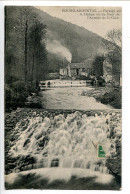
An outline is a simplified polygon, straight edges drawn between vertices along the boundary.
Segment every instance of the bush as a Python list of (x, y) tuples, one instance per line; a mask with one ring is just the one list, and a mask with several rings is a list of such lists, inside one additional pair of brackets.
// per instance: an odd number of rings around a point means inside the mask
[(12, 83), (9, 86), (9, 84), (7, 85), (6, 83), (5, 88), (5, 107), (6, 111), (12, 109), (16, 109), (18, 107), (24, 107), (26, 98), (28, 95), (28, 91), (26, 87), (25, 86), (24, 82), (20, 81), (16, 81)]
[(11, 100), (13, 96), (13, 92), (11, 88), (10, 88), (8, 84), (5, 84), (5, 101), (10, 101)]
[(25, 98), (28, 96), (28, 91), (26, 87), (24, 82), (22, 81), (17, 81), (12, 83), (12, 87), (14, 94), (15, 97), (18, 98), (16, 97)]
[(120, 87), (116, 88), (114, 88), (116, 87), (112, 88), (109, 90), (104, 94), (97, 97), (96, 98), (97, 100), (104, 104), (108, 104), (114, 107), (114, 108), (121, 109), (121, 89)]
[(17, 77), (11, 75), (9, 76), (8, 74), (6, 78), (5, 76), (5, 81), (8, 85), (12, 85), (10, 84), (19, 80)]
[(105, 86), (105, 81), (103, 77), (99, 76), (97, 79), (98, 81), (98, 85), (101, 86)]

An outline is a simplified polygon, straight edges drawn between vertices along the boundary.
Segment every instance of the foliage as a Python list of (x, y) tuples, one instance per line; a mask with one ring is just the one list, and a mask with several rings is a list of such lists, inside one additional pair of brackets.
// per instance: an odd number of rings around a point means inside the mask
[[(107, 33), (107, 37), (109, 41), (110, 41), (114, 44), (116, 44), (114, 46), (118, 48), (116, 49), (119, 49), (121, 53), (122, 38), (122, 34), (121, 29), (113, 29)], [(119, 47), (117, 47), (118, 44)]]
[(20, 80), (16, 81), (12, 83), (9, 85), (10, 84), (5, 84), (5, 99), (6, 101), (10, 101), (19, 100), (27, 97), (28, 93), (27, 89), (24, 82), (22, 81), (18, 81)]
[(5, 84), (5, 100), (7, 101), (11, 99), (13, 95), (13, 91), (12, 90), (9, 86), (10, 85)]
[(100, 95), (97, 97), (96, 98), (97, 100), (104, 104), (108, 104), (117, 109), (121, 109), (121, 90), (120, 86), (119, 88), (112, 87), (114, 88), (109, 89), (105, 94), (101, 95)]
[(101, 76), (103, 76), (103, 62), (105, 58), (103, 55), (101, 56), (96, 56), (93, 62), (93, 66), (94, 74), (96, 77)]
[(29, 64), (29, 72), (28, 74), (31, 82), (36, 79), (36, 81), (42, 80), (45, 76), (47, 72), (47, 55), (45, 42), (46, 26), (47, 25), (44, 25), (38, 21), (31, 26), (29, 34), (28, 46), (30, 51), (29, 55), (30, 57), (28, 62)]
[(119, 78), (122, 71), (122, 34), (121, 29), (114, 29), (110, 30), (106, 35), (107, 39), (108, 40), (110, 41), (103, 40), (104, 46), (107, 52), (106, 56), (110, 63), (111, 65), (112, 63), (112, 75), (117, 75)]
[(107, 40), (104, 39), (103, 41), (105, 48), (109, 54), (110, 51), (111, 52), (117, 52), (115, 53), (121, 56), (122, 46), (122, 34), (121, 29), (114, 29), (110, 30), (106, 35), (106, 38)]
[[(17, 77), (19, 81), (20, 80), (25, 81), (26, 86), (27, 86), (29, 82), (34, 80), (36, 81), (39, 76), (39, 71), (42, 78), (46, 73), (46, 69), (47, 63), (45, 59), (47, 54), (44, 42), (42, 39), (45, 39), (45, 25), (39, 21), (39, 18), (35, 12), (34, 13), (31, 7), (14, 7), (10, 6), (12, 7), (6, 7), (5, 10), (6, 22), (5, 20), (6, 25), (5, 38), (5, 82), (8, 83), (9, 79), (9, 77)], [(35, 56), (34, 63), (36, 64), (33, 64), (33, 54), (35, 55), (34, 58)]]
[(120, 61), (121, 64), (122, 52), (122, 34), (121, 29), (113, 29), (111, 30), (106, 34), (107, 40), (108, 40), (110, 41), (103, 40), (104, 45), (106, 50), (107, 50), (107, 56), (110, 60), (113, 65), (117, 60)]
[(31, 7), (17, 7), (9, 6), (5, 8), (5, 83), (7, 84), (5, 88), (5, 96), (6, 104), (10, 105), (15, 103), (20, 105), (23, 104), (26, 98), (31, 92), (35, 92), (37, 87), (39, 79), (44, 79), (47, 73), (47, 55), (45, 42), (46, 34), (46, 25), (40, 22), (38, 15), (34, 11)]
[(12, 87), (14, 95), (14, 97), (16, 97), (20, 96), (22, 99), (22, 97), (26, 97), (28, 94), (28, 92), (24, 82), (22, 81), (18, 81), (20, 80), (17, 81), (12, 83)]

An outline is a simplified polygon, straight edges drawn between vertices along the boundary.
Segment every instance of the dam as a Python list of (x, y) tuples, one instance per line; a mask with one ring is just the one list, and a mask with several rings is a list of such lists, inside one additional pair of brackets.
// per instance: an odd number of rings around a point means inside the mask
[(56, 79), (58, 80), (52, 80), (40, 81), (39, 88), (40, 86), (40, 90), (50, 87), (84, 87), (86, 86), (88, 82), (85, 81), (87, 80), (62, 80)]

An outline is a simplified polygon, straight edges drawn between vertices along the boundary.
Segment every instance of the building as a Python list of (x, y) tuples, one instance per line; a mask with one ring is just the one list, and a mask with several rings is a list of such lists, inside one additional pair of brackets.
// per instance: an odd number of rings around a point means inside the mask
[(60, 68), (60, 78), (63, 79), (69, 78), (74, 79), (75, 79), (80, 76), (85, 76), (87, 77), (88, 75), (92, 75), (93, 70), (92, 65), (92, 60), (87, 60), (82, 63), (70, 63), (66, 66), (68, 67), (62, 68)]

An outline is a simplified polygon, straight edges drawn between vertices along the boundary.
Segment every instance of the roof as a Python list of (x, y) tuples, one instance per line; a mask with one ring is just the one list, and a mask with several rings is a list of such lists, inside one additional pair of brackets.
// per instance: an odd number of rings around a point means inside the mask
[(88, 59), (88, 60), (83, 61), (85, 62), (79, 63), (70, 63), (70, 68), (73, 69), (78, 69), (82, 68), (87, 69), (88, 68), (92, 68), (92, 59)]
[(85, 68), (85, 64), (83, 63), (70, 63), (70, 68), (72, 69), (76, 69)]
[(93, 59), (88, 59), (84, 61), (85, 67), (88, 68), (92, 68)]

